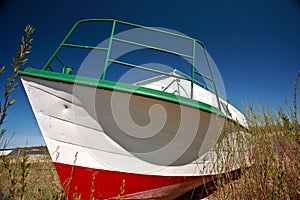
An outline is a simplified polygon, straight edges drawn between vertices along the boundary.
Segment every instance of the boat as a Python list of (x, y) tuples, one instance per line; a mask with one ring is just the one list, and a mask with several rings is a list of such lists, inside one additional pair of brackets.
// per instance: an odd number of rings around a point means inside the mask
[(228, 101), (224, 95), (225, 90), (216, 66), (202, 42), (170, 29), (148, 27), (111, 19), (85, 19), (76, 23), (42, 69), (28, 67), (20, 72), (20, 77), (40, 129), (67, 197), (79, 197), (83, 199), (174, 199), (200, 185), (207, 183), (220, 174), (238, 169), (238, 164), (225, 169), (216, 167), (216, 153), (212, 150), (222, 131), (224, 121), (228, 120), (247, 131), (247, 123), (243, 114)]

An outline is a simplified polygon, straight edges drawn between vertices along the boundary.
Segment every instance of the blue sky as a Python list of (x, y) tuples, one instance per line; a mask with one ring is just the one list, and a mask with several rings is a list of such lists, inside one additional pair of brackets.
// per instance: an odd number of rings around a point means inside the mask
[[(256, 101), (275, 110), (281, 106), (285, 107), (285, 101), (292, 103), (293, 87), (297, 74), (300, 69), (300, 0), (254, 0), (250, 1), (232, 0), (223, 1), (219, 0), (187, 0), (183, 1), (175, 0), (158, 0), (146, 1), (138, 0), (118, 1), (88, 0), (84, 1), (46, 0), (42, 1), (34, 0), (1, 0), (0, 5), (0, 66), (4, 65), (9, 68), (12, 59), (18, 50), (20, 39), (26, 24), (31, 24), (36, 30), (34, 37), (33, 50), (29, 57), (28, 65), (37, 68), (42, 68), (61, 41), (76, 21), (87, 18), (112, 18), (152, 27), (161, 27), (175, 30), (197, 39), (205, 43), (208, 51), (216, 63), (223, 78), (229, 100), (239, 108), (243, 110), (243, 103), (255, 105)], [(9, 133), (16, 133), (9, 146), (39, 145), (44, 144), (42, 137), (22, 87), (21, 86), (12, 94), (18, 101), (9, 111), (7, 121), (5, 125)], [(3, 83), (7, 77), (0, 75), (0, 94), (3, 94)]]

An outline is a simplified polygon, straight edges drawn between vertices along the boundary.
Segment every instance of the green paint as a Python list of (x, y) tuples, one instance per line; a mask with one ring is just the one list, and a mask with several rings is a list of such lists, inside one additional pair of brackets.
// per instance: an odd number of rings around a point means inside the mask
[(41, 70), (30, 68), (26, 68), (25, 70), (20, 72), (21, 77), (26, 76), (48, 80), (62, 82), (71, 84), (75, 84), (103, 89), (118, 91), (147, 97), (166, 101), (198, 109), (215, 114), (216, 114), (225, 118), (226, 116), (218, 109), (202, 102), (169, 93), (164, 92), (148, 88), (136, 86), (128, 84), (97, 79), (85, 77), (53, 72)]
[(111, 29), (111, 34), (108, 47), (106, 59), (103, 73), (102, 80), (105, 80), (106, 76), (106, 71), (108, 66), (110, 54), (112, 44), (113, 38), (114, 33), (116, 25), (116, 21), (113, 21), (112, 30)]

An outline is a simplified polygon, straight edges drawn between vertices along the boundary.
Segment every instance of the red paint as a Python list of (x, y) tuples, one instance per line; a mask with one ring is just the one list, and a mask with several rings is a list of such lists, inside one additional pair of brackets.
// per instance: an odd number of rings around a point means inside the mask
[[(81, 196), (81, 199), (90, 199), (91, 195), (96, 199), (116, 199), (120, 193), (123, 199), (150, 199), (162, 197), (174, 198), (190, 190), (211, 180), (214, 176), (194, 176), (190, 177), (182, 176), (169, 176), (147, 175), (128, 173), (81, 167), (58, 163), (54, 163), (64, 189), (67, 196), (72, 200), (74, 195)], [(122, 185), (125, 192), (121, 194)], [(94, 187), (94, 193), (92, 191)]]

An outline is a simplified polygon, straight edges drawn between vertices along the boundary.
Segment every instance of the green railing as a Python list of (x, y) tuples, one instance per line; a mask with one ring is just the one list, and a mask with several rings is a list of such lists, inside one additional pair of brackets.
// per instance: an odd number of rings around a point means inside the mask
[[(85, 19), (77, 22), (71, 29), (67, 35), (45, 65), (43, 70), (49, 70), (53, 71), (51, 64), (55, 58), (62, 66), (64, 73), (69, 73), (72, 71), (72, 67), (65, 65), (62, 60), (58, 56), (58, 54), (63, 47), (72, 48), (88, 49), (93, 50), (106, 51), (106, 58), (105, 62), (102, 76), (102, 80), (106, 80), (107, 70), (109, 63), (114, 63), (120, 65), (138, 69), (163, 75), (174, 77), (181, 79), (187, 80), (191, 82), (191, 97), (193, 100), (193, 89), (195, 83), (212, 92), (216, 95), (217, 102), (219, 106), (219, 109), (221, 109), (220, 104), (218, 93), (216, 87), (209, 57), (205, 46), (202, 42), (184, 35), (163, 30), (155, 28), (142, 26), (130, 23), (117, 20), (107, 19)], [(191, 66), (191, 76), (188, 75), (180, 71), (180, 76), (149, 68), (141, 66), (126, 62), (119, 61), (114, 59), (111, 59), (110, 56), (112, 45), (114, 41), (137, 46), (174, 55), (189, 59), (192, 61)], [(123, 39), (115, 37), (115, 33), (116, 27), (120, 24), (126, 25), (133, 28), (137, 28), (151, 31), (163, 34), (174, 37), (188, 40), (192, 42), (192, 55), (189, 55), (166, 49), (144, 44)], [(107, 22), (112, 23), (110, 35), (108, 44), (107, 48), (77, 44), (73, 44), (67, 43), (68, 40), (80, 24), (87, 23), (98, 23), (101, 22)], [(210, 77), (201, 73), (195, 69), (196, 51), (196, 45), (199, 45), (203, 48), (206, 61), (205, 61), (209, 69), (209, 73)], [(195, 75), (202, 77), (204, 79), (212, 82), (213, 88), (209, 88), (198, 80), (196, 80)]]

